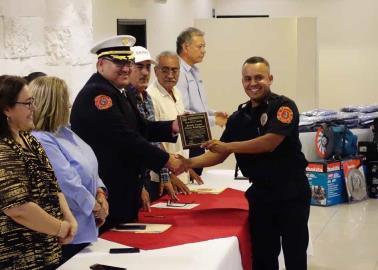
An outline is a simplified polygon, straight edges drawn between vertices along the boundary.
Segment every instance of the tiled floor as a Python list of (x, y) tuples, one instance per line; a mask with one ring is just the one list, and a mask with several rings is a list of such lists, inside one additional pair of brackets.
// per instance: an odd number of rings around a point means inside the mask
[(313, 255), (309, 257), (309, 270), (378, 270), (378, 199), (368, 199), (368, 200), (351, 204), (343, 204), (327, 207), (322, 207), (312, 206), (310, 217), (310, 229), (313, 248)]
[[(308, 257), (308, 270), (378, 270), (378, 199), (369, 199), (364, 201), (348, 204), (346, 203), (327, 207), (311, 206), (310, 218), (309, 224), (312, 242), (312, 255)], [(214, 170), (205, 171), (204, 176), (207, 182), (213, 179), (212, 186), (219, 182), (219, 177), (226, 178), (233, 178), (233, 170)], [(241, 190), (246, 190), (249, 186), (248, 181), (233, 181), (230, 187)], [(281, 255), (280, 260), (280, 269), (284, 269), (283, 257)]]

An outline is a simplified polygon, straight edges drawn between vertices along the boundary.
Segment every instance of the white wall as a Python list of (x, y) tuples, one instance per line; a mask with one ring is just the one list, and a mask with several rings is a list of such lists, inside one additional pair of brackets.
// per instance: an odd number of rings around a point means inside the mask
[[(274, 74), (273, 87), (281, 94), (295, 98), (299, 110), (309, 110), (315, 107), (317, 88), (317, 62), (316, 19), (291, 17), (292, 18), (245, 18), (211, 19), (196, 19), (194, 25), (205, 32), (206, 48), (206, 57), (200, 65), (202, 78), (206, 89), (210, 107), (220, 110), (224, 110), (230, 113), (236, 110), (237, 106), (249, 99), (242, 89), (241, 78), (241, 65), (248, 58), (255, 55), (266, 57), (271, 65), (271, 73)], [(256, 42), (256, 36), (264, 36), (264, 42)]]
[(177, 34), (186, 27), (192, 26), (196, 18), (210, 18), (214, 0), (27, 0), (0, 0), (0, 74), (11, 74), (23, 76), (33, 71), (42, 71), (50, 75), (58, 76), (66, 80), (72, 92), (71, 98), (75, 97), (77, 93), (95, 70), (95, 57), (89, 53), (90, 47), (98, 40), (116, 34), (116, 18), (141, 19), (147, 19), (147, 35), (148, 47), (153, 55), (167, 49), (175, 50), (175, 43)]
[(93, 71), (93, 58), (89, 53), (89, 49), (93, 42), (92, 37), (92, 0), (31, 0), (27, 1), (15, 0), (0, 0), (0, 74), (8, 74), (24, 76), (34, 71), (41, 71), (51, 75), (57, 76), (66, 80), (72, 92), (73, 98)]
[[(216, 15), (260, 15), (265, 14), (275, 17), (297, 16), (304, 17), (316, 17), (318, 22), (318, 44), (319, 66), (319, 107), (338, 109), (346, 104), (367, 104), (378, 103), (377, 91), (378, 85), (378, 18), (377, 14), (378, 6), (378, 1), (374, 0), (279, 0), (215, 0)], [(258, 36), (256, 40), (264, 39), (264, 36)]]
[[(312, 18), (256, 18), (200, 19), (195, 20), (195, 26), (205, 32), (206, 48), (206, 58), (200, 65), (201, 77), (204, 81), (210, 108), (231, 113), (236, 110), (238, 105), (248, 100), (241, 83), (241, 65), (248, 58), (254, 55), (260, 55), (265, 57), (271, 62), (271, 73), (275, 74), (273, 82), (274, 87), (281, 94), (291, 97), (296, 97), (296, 103), (300, 111), (314, 109), (317, 83), (316, 70), (317, 65), (316, 32), (316, 19)], [(212, 134), (214, 138), (219, 138), (224, 129), (213, 127)], [(221, 167), (234, 168), (234, 158), (229, 158)], [(264, 42), (256, 42), (256, 36), (264, 36)]]
[(164, 50), (176, 50), (176, 37), (182, 30), (193, 25), (196, 18), (210, 18), (214, 0), (124, 0), (93, 0), (93, 17), (94, 39), (99, 40), (116, 34), (116, 19), (147, 19), (147, 46), (153, 57)]

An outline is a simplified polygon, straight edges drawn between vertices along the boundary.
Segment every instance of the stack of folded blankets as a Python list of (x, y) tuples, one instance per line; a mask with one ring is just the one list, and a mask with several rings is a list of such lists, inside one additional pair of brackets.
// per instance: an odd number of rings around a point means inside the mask
[(325, 109), (316, 109), (304, 112), (300, 115), (299, 132), (309, 132), (316, 131), (319, 126), (323, 123), (330, 125), (344, 125), (349, 128), (368, 128), (373, 124), (374, 119), (378, 118), (378, 105), (369, 105), (365, 106), (348, 106), (344, 107), (338, 112), (333, 110)]
[(341, 109), (342, 112), (351, 113), (351, 112), (355, 112), (359, 113), (358, 120), (359, 118), (358, 127), (363, 128), (369, 128), (375, 119), (378, 118), (378, 105), (368, 105), (366, 106), (348, 106)]

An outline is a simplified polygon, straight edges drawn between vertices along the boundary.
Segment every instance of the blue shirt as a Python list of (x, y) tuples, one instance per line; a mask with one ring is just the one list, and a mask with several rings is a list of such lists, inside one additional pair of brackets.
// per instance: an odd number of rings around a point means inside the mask
[(187, 64), (184, 60), (180, 58), (180, 74), (178, 82), (176, 86), (180, 90), (186, 111), (198, 113), (199, 112), (206, 112), (208, 115), (210, 125), (213, 126), (215, 123), (215, 111), (208, 108), (206, 93), (205, 92), (203, 82), (200, 76), (199, 69), (195, 65), (191, 66)]
[(45, 150), (57, 178), (60, 187), (65, 196), (69, 206), (78, 223), (78, 230), (76, 235), (71, 244), (87, 243), (96, 241), (98, 236), (98, 230), (96, 226), (94, 215), (92, 211), (94, 207), (97, 188), (101, 187), (105, 187), (98, 174), (98, 163), (93, 150), (68, 127), (61, 127), (55, 135), (55, 133), (40, 131), (33, 131), (32, 133), (40, 142)]

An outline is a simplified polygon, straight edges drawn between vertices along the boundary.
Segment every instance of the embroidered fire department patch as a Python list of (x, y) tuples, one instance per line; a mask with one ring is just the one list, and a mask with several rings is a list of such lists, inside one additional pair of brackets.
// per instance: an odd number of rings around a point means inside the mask
[(290, 108), (286, 106), (281, 106), (283, 107), (280, 107), (277, 113), (277, 119), (281, 122), (287, 124), (291, 123), (293, 118), (293, 112)]
[(109, 108), (112, 107), (112, 100), (109, 96), (103, 95), (98, 95), (97, 97), (96, 95), (94, 102), (95, 100), (95, 106), (100, 110), (104, 110)]

